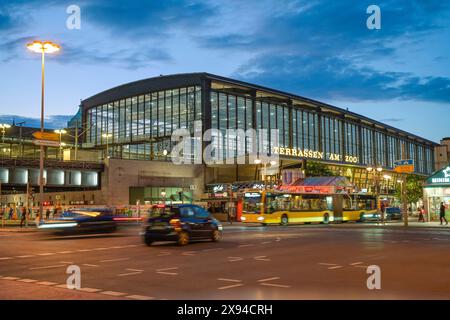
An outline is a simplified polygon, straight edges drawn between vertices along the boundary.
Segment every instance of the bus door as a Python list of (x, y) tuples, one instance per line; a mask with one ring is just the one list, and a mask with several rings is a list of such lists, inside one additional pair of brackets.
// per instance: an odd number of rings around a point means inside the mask
[(334, 217), (334, 221), (337, 221), (342, 222), (343, 220), (343, 196), (339, 194), (335, 194), (334, 196), (333, 194), (333, 207)]

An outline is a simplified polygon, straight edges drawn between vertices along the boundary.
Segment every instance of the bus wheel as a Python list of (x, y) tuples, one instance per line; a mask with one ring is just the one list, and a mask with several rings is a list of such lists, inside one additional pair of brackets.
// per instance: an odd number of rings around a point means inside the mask
[(328, 224), (329, 222), (329, 214), (327, 213), (325, 213), (323, 217), (323, 224)]
[(285, 226), (288, 225), (288, 216), (284, 214), (281, 218), (281, 225)]

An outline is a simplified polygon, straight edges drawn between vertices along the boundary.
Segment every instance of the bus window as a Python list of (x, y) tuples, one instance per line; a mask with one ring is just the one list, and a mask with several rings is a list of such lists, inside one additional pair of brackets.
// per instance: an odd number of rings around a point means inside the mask
[(291, 195), (289, 194), (269, 194), (268, 192), (266, 199), (266, 213), (270, 214), (276, 211), (289, 211), (291, 207)]
[(261, 213), (262, 202), (262, 196), (260, 192), (246, 192), (244, 196), (244, 199), (243, 212), (250, 213)]

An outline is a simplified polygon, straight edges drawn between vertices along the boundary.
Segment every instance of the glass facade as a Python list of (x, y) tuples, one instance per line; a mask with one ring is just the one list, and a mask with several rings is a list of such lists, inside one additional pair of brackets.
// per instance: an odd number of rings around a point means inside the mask
[[(173, 145), (170, 140), (172, 131), (179, 128), (187, 128), (192, 134), (194, 120), (202, 120), (204, 128), (218, 129), (213, 135), (211, 142), (220, 159), (234, 158), (252, 152), (252, 137), (246, 137), (244, 144), (238, 143), (237, 134), (226, 130), (233, 129), (266, 129), (267, 134), (263, 148), (273, 153), (276, 146), (283, 158), (292, 160), (307, 158), (306, 153), (317, 155), (316, 160), (338, 165), (352, 165), (363, 169), (368, 166), (381, 166), (392, 170), (397, 159), (410, 158), (414, 160), (416, 173), (427, 175), (432, 173), (434, 165), (433, 144), (410, 137), (391, 128), (387, 129), (380, 124), (347, 116), (344, 111), (333, 110), (319, 106), (305, 105), (299, 98), (274, 96), (262, 89), (244, 88), (242, 84), (233, 89), (233, 84), (212, 80), (202, 89), (203, 84), (151, 92), (135, 96), (127, 97), (85, 109), (84, 114), (85, 120), (89, 125), (86, 132), (85, 142), (95, 148), (105, 148), (105, 144), (109, 142), (109, 153), (111, 157), (144, 160), (169, 160), (163, 151), (170, 151)], [(362, 182), (371, 177), (363, 170), (353, 172), (353, 178)], [(278, 129), (278, 137), (271, 136), (270, 129)], [(208, 100), (202, 105), (202, 93)], [(105, 138), (105, 133), (111, 134), (111, 138)]]

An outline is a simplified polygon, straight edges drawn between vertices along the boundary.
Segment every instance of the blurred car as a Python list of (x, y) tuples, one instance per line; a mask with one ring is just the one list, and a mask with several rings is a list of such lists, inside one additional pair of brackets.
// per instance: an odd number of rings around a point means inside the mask
[(144, 227), (143, 235), (144, 241), (148, 246), (157, 241), (174, 241), (181, 246), (188, 244), (190, 240), (209, 239), (215, 242), (221, 240), (223, 227), (218, 220), (211, 216), (209, 212), (200, 206), (188, 204), (180, 204), (182, 205), (165, 206), (161, 206), (152, 211)]
[(385, 216), (387, 220), (401, 220), (403, 216), (402, 213), (401, 209), (398, 207), (388, 207), (386, 208), (385, 209)]
[(41, 230), (45, 230), (57, 233), (78, 233), (101, 232), (114, 232), (117, 227), (116, 219), (111, 209), (103, 208), (97, 209), (83, 208), (81, 209), (72, 209), (63, 211), (58, 217), (41, 222), (38, 227)]
[(361, 222), (372, 221), (377, 221), (381, 220), (381, 214), (377, 212), (373, 213), (367, 213), (361, 214), (360, 220)]

